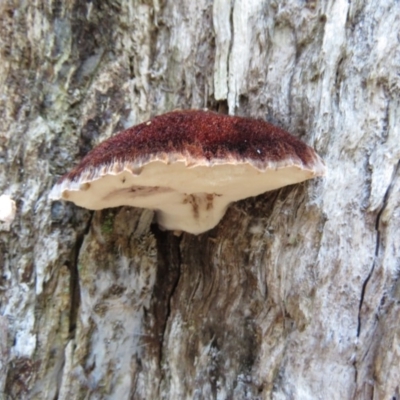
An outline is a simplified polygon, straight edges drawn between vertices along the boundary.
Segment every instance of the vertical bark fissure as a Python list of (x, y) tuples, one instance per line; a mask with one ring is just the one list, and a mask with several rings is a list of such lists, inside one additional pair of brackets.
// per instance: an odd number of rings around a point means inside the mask
[(73, 262), (70, 268), (70, 300), (69, 323), (69, 334), (72, 338), (75, 334), (76, 325), (78, 314), (80, 302), (80, 295), (79, 272), (79, 259), (80, 251), (84, 241), (85, 236), (89, 233), (93, 216), (93, 212), (89, 219), (85, 228), (82, 233), (78, 235), (73, 252)]
[[(181, 262), (180, 241), (180, 237), (179, 240), (174, 244), (177, 246), (178, 264), (178, 273), (176, 278), (172, 284), (171, 290), (168, 296), (167, 303), (167, 309), (165, 321), (165, 325), (162, 333), (162, 337), (161, 344), (163, 343), (164, 337), (166, 332), (168, 321), (171, 315), (172, 305), (171, 307), (172, 300), (173, 298), (179, 283), (181, 276)], [(162, 347), (161, 345), (161, 349), (162, 351)]]
[[(362, 324), (361, 321), (361, 313), (366, 291), (369, 282), (374, 272), (377, 261), (380, 251), (381, 234), (380, 223), (382, 214), (386, 207), (397, 175), (400, 168), (400, 160), (399, 160), (393, 171), (392, 178), (383, 198), (382, 206), (377, 215), (375, 223), (376, 239), (374, 258), (371, 268), (366, 278), (363, 283), (361, 292), (358, 315), (357, 338), (360, 338)], [(357, 385), (358, 377), (358, 366), (357, 359), (356, 357), (353, 364), (355, 369), (355, 382)]]
[(235, 4), (234, 0), (231, 4), (229, 17), (230, 35), (231, 39), (229, 45), (227, 57), (227, 88), (229, 93), (229, 82), (230, 66), (230, 62), (229, 62), (232, 51), (234, 36), (234, 28), (233, 23), (234, 25), (233, 18), (233, 12)]
[[(69, 324), (68, 329), (69, 339), (74, 339), (75, 334), (80, 303), (79, 269), (78, 264), (80, 251), (84, 241), (85, 236), (88, 234), (90, 229), (93, 213), (92, 213), (83, 230), (78, 235), (74, 246), (71, 252), (71, 262), (67, 264), (70, 273), (69, 290)], [(62, 382), (62, 377), (65, 366), (65, 357), (58, 371), (56, 382), (55, 381), (56, 388), (53, 399), (58, 399)], [(64, 352), (65, 352), (68, 342), (65, 343)]]
[(382, 206), (377, 215), (375, 225), (376, 236), (376, 240), (374, 258), (370, 271), (367, 276), (363, 283), (362, 287), (360, 300), (359, 307), (358, 318), (357, 337), (361, 336), (360, 335), (361, 329), (361, 311), (363, 304), (366, 290), (375, 268), (380, 249), (381, 232), (380, 227), (380, 222), (382, 214), (386, 207), (395, 180), (398, 172), (400, 168), (400, 159), (393, 171), (392, 178), (383, 198)]
[(164, 340), (167, 334), (168, 326), (168, 322), (172, 314), (173, 310), (172, 304), (173, 298), (177, 290), (182, 273), (181, 272), (181, 252), (180, 247), (181, 241), (181, 237), (177, 237), (171, 233), (161, 232), (158, 228), (154, 228), (153, 231), (157, 241), (157, 248), (159, 253), (158, 257), (159, 259), (158, 264), (159, 276), (166, 274), (169, 276), (163, 276), (162, 279), (169, 280), (170, 278), (170, 282), (166, 284), (162, 284), (159, 290), (165, 293), (159, 293), (155, 296), (166, 305), (164, 309), (161, 326), (158, 334), (159, 340), (158, 368), (160, 372), (160, 378), (158, 382), (158, 387), (157, 391), (160, 395), (162, 383), (165, 377), (163, 371), (163, 352)]
[(224, 114), (225, 112), (229, 115), (229, 104), (228, 99), (230, 90), (230, 60), (233, 46), (234, 36), (233, 15), (235, 3), (235, 0), (232, 0), (230, 6), (231, 4), (229, 16), (230, 37), (230, 41), (226, 58), (226, 89), (227, 87), (225, 101), (227, 110), (224, 110)]

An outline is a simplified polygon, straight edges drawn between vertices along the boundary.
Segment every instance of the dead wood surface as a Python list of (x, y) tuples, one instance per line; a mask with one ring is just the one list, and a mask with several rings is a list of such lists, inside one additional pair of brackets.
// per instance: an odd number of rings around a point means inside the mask
[[(0, 1), (0, 194), (10, 195), (18, 209), (11, 226), (0, 225), (0, 389), (6, 399), (400, 399), (400, 168), (400, 59), (398, 25), (400, 10), (396, 1), (264, 1), (260, 0), (168, 1), (108, 0), (104, 1), (8, 0)], [(205, 108), (225, 113), (262, 118), (280, 126), (314, 147), (327, 163), (328, 176), (233, 204), (217, 228), (198, 236), (161, 231), (152, 224), (152, 212), (127, 207), (92, 213), (68, 203), (50, 202), (47, 196), (52, 184), (96, 144), (118, 131), (175, 108)]]

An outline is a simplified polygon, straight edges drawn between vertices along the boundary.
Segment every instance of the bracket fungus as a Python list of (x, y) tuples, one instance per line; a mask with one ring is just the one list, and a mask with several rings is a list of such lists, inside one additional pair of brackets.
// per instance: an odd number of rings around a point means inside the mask
[(224, 115), (198, 110), (187, 110), (170, 112), (128, 129), (108, 139), (89, 152), (73, 170), (62, 177), (51, 191), (50, 198), (54, 200), (64, 199), (89, 209), (96, 210), (125, 205), (153, 209), (156, 213), (157, 221), (161, 228), (199, 234), (215, 227), (225, 213), (230, 203), (325, 174), (324, 163), (314, 150), (285, 131), (264, 121)]

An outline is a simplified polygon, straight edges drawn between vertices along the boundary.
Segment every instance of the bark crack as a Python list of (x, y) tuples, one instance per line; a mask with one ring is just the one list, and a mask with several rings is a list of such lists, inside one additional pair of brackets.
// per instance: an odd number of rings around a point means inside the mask
[(171, 308), (172, 299), (175, 293), (179, 283), (181, 275), (181, 259), (180, 244), (181, 238), (177, 238), (177, 241), (174, 243), (176, 247), (174, 250), (176, 251), (177, 259), (177, 265), (178, 269), (176, 278), (175, 279), (172, 284), (172, 286), (170, 292), (168, 296), (167, 309), (165, 321), (165, 327), (163, 331), (163, 338), (166, 330), (167, 323), (170, 317), (172, 306)]
[(79, 274), (79, 270), (78, 266), (79, 262), (79, 256), (85, 237), (89, 232), (92, 220), (93, 214), (92, 213), (85, 226), (84, 230), (78, 234), (72, 256), (73, 262), (70, 266), (70, 300), (69, 323), (69, 334), (70, 338), (74, 338), (75, 332), (77, 319), (80, 302), (80, 293)]
[(92, 220), (93, 214), (92, 212), (89, 218), (85, 224), (83, 230), (79, 229), (75, 243), (75, 244), (71, 251), (71, 262), (66, 263), (70, 273), (69, 292), (70, 301), (69, 308), (69, 325), (68, 329), (69, 339), (64, 346), (64, 359), (60, 369), (58, 372), (58, 378), (56, 381), (56, 390), (54, 399), (58, 399), (61, 386), (62, 375), (64, 375), (65, 361), (65, 354), (69, 340), (74, 339), (75, 335), (80, 302), (79, 268), (78, 267), (79, 256), (85, 237), (89, 232)]
[(157, 299), (155, 306), (158, 311), (155, 310), (155, 315), (159, 315), (158, 341), (159, 345), (158, 350), (158, 366), (160, 373), (160, 378), (158, 382), (158, 391), (160, 394), (162, 382), (165, 378), (163, 370), (163, 354), (164, 340), (167, 334), (168, 326), (168, 322), (173, 312), (172, 302), (178, 287), (181, 276), (181, 252), (180, 248), (181, 238), (176, 236), (170, 232), (163, 232), (153, 226), (153, 233), (156, 237), (158, 253), (158, 276), (154, 294)]
[(400, 159), (394, 169), (390, 183), (388, 186), (384, 195), (382, 205), (376, 217), (375, 226), (376, 236), (376, 240), (374, 258), (371, 268), (366, 278), (363, 283), (362, 287), (360, 300), (359, 307), (358, 318), (357, 337), (361, 336), (360, 335), (361, 329), (361, 311), (363, 304), (366, 290), (371, 277), (374, 271), (376, 263), (380, 250), (381, 232), (380, 227), (380, 223), (382, 214), (385, 209), (393, 187), (395, 179), (400, 168)]
[[(384, 195), (381, 208), (377, 214), (375, 223), (376, 239), (375, 249), (373, 262), (369, 272), (362, 285), (359, 307), (358, 314), (357, 339), (359, 338), (361, 333), (362, 324), (361, 319), (361, 313), (368, 284), (374, 272), (378, 257), (380, 252), (381, 240), (381, 231), (380, 227), (381, 217), (386, 207), (393, 188), (394, 182), (398, 173), (400, 169), (400, 159), (397, 164), (394, 168), (391, 180), (388, 186)], [(355, 370), (355, 382), (357, 382), (358, 376), (357, 359), (356, 356), (353, 363)]]
[(234, 37), (234, 25), (233, 16), (234, 8), (234, 4), (231, 3), (230, 6), (229, 20), (230, 36), (230, 41), (227, 52), (226, 64), (227, 68), (226, 73), (226, 89), (227, 87), (226, 96), (226, 100), (228, 107), (228, 111), (229, 109), (229, 93), (231, 90), (230, 85), (230, 81), (229, 77), (230, 77), (231, 62), (230, 60), (232, 52)]

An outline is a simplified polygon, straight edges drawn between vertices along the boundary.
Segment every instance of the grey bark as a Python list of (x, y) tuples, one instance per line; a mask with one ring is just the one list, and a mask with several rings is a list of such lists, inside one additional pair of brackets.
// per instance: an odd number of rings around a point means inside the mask
[[(9, 227), (0, 225), (0, 388), (6, 399), (212, 399), (400, 399), (400, 239), (400, 151), (399, 78), (400, 59), (398, 25), (400, 10), (396, 1), (273, 1), (251, 0), (110, 1), (9, 0), (0, 2), (0, 110), (0, 195), (9, 195), (16, 203), (16, 216)], [(327, 177), (233, 204), (217, 228), (200, 236), (162, 232), (152, 224), (152, 212), (127, 207), (92, 213), (67, 203), (49, 202), (47, 195), (57, 178), (70, 169), (90, 148), (119, 130), (171, 109), (208, 107), (209, 109), (270, 120), (312, 145), (327, 163)]]

